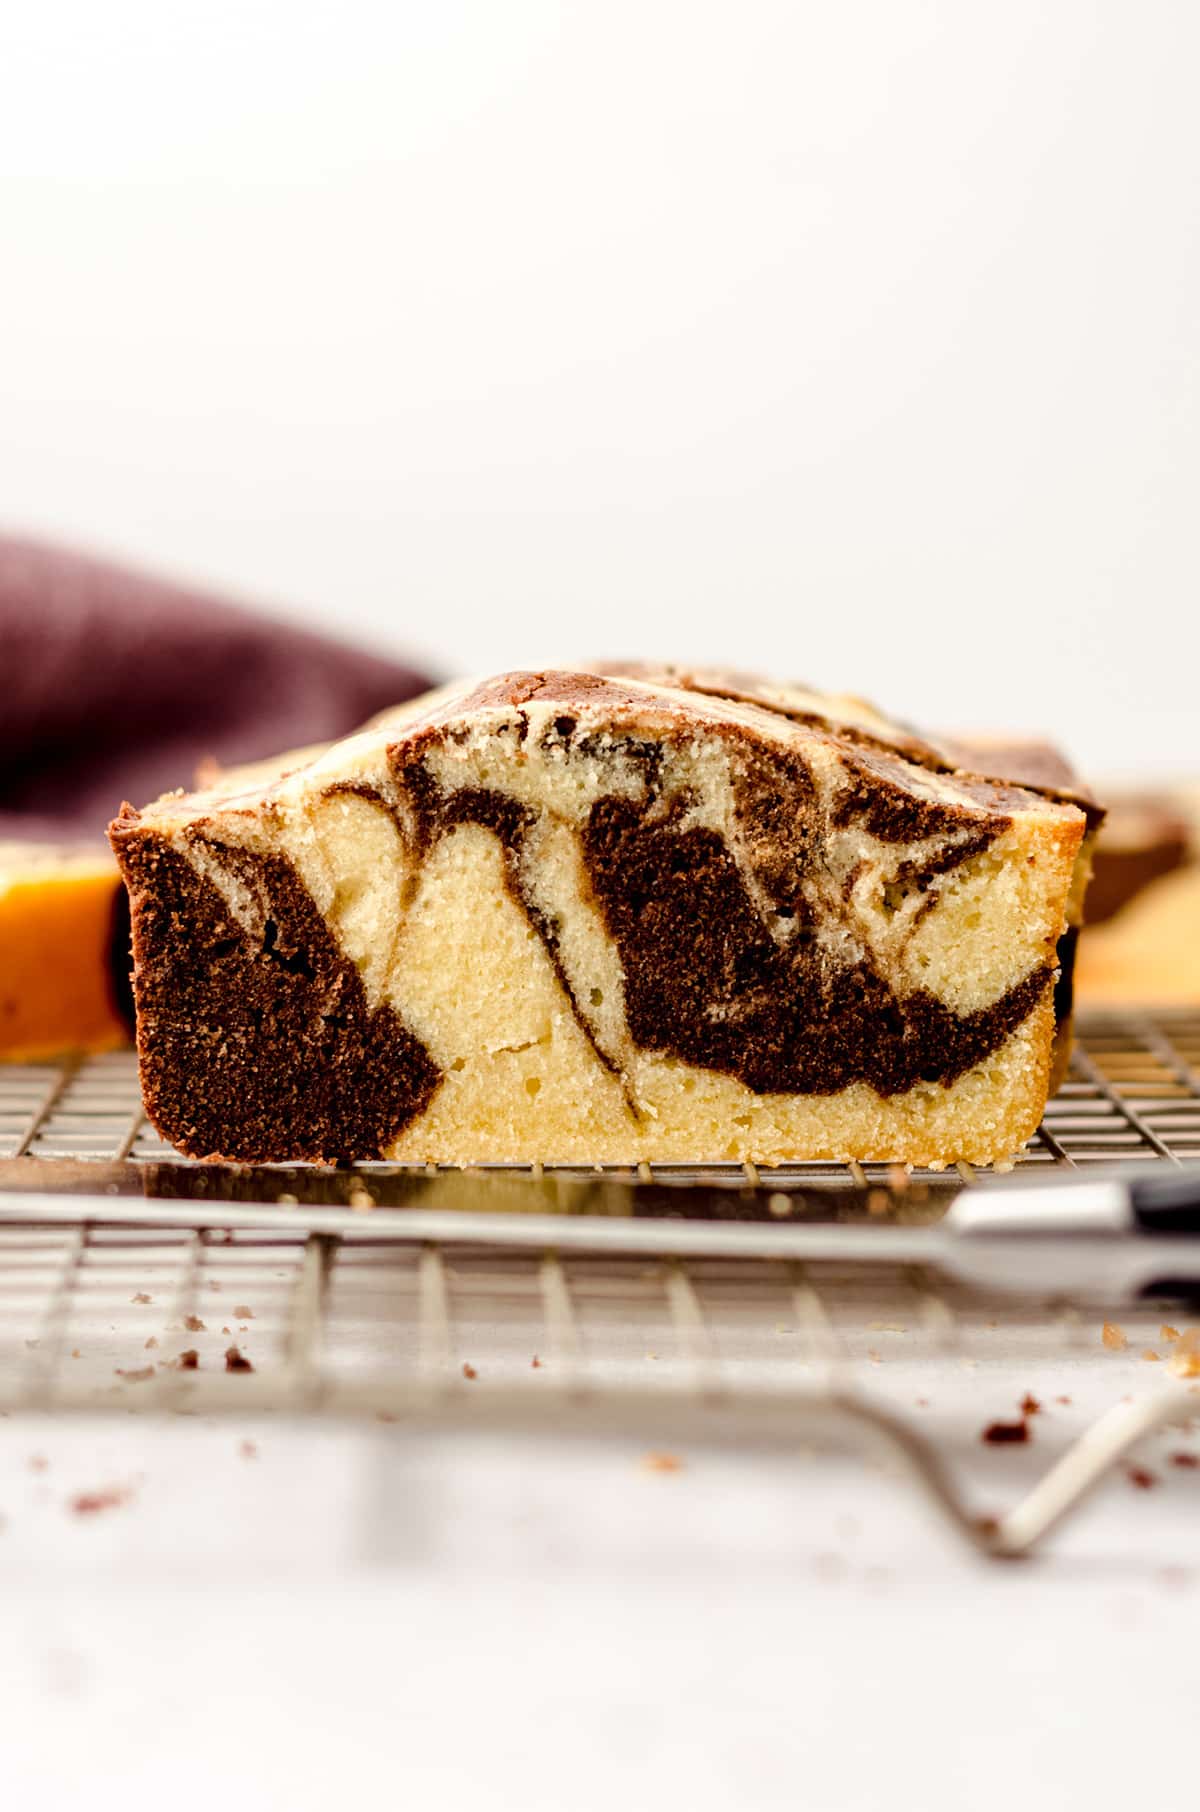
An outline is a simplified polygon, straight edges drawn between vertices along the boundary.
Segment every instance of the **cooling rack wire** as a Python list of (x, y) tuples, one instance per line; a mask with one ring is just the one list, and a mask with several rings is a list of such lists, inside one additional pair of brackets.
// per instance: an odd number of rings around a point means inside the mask
[[(142, 1117), (133, 1054), (121, 1052), (69, 1064), (0, 1067), (0, 1409), (367, 1416), (419, 1426), (539, 1430), (556, 1439), (653, 1439), (789, 1451), (848, 1446), (915, 1483), (950, 1529), (991, 1556), (1024, 1555), (1114, 1473), (1150, 1477), (1130, 1460), (1148, 1441), (1173, 1442), (1180, 1469), (1196, 1464), (1186, 1442), (1200, 1408), (1200, 1345), (1187, 1303), (1113, 1304), (1057, 1294), (1033, 1301), (973, 1290), (923, 1267), (809, 1262), (739, 1247), (747, 1226), (816, 1215), (911, 1223), (935, 1218), (971, 1171), (898, 1173), (888, 1166), (644, 1167), (637, 1173), (558, 1173), (543, 1182), (578, 1185), (554, 1246), (530, 1242), (520, 1214), (494, 1217), (485, 1237), (455, 1214), (480, 1206), (497, 1173), (427, 1172), (371, 1163), (344, 1169), (230, 1170), (192, 1165), (164, 1147)], [(1200, 1159), (1200, 1010), (1084, 1014), (1069, 1076), (1018, 1166), (1054, 1169)], [(961, 1478), (999, 1381), (1019, 1374), (1037, 1389), (991, 1436), (1012, 1450), (1019, 1494), (1007, 1512), (977, 1504)], [(978, 1413), (942, 1425), (920, 1413), (949, 1367), (976, 1373)], [(705, 1244), (690, 1213), (697, 1181), (718, 1186), (723, 1234)], [(1155, 1358), (1154, 1386), (1131, 1391), (1128, 1363)], [(616, 1212), (604, 1183), (622, 1184)]]

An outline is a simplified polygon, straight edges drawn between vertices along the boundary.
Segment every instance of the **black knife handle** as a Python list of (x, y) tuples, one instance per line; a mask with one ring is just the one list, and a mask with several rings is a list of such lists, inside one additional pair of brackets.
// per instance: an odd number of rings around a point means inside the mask
[(1138, 1230), (1147, 1234), (1200, 1235), (1200, 1164), (1192, 1164), (1177, 1170), (1165, 1170), (1166, 1174), (1139, 1177), (1130, 1183), (1130, 1203)]

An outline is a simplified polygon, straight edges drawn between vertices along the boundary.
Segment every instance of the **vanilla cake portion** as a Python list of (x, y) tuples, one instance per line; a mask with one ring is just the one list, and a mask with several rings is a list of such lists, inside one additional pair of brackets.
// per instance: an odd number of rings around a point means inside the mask
[(436, 1163), (855, 1160), (986, 1163), (1014, 1152), (1035, 1130), (1047, 1095), (1056, 1033), (1055, 979), (1090, 808), (1059, 784), (1037, 787), (974, 771), (974, 758), (915, 736), (858, 702), (726, 676), (631, 668), (624, 673), (521, 672), (416, 699), (334, 746), (214, 778), (208, 790), (123, 810), (109, 833), (131, 894), (141, 1075), (148, 1113), (165, 1136), (187, 1154), (249, 1162), (381, 1158)]

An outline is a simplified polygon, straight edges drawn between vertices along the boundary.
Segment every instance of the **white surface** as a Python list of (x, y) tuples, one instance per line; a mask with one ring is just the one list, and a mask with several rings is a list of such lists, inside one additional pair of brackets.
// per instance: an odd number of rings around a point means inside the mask
[(0, 185), (4, 255), (0, 493), (7, 522), (70, 537), (274, 601), (454, 667), (505, 666), (600, 651), (723, 657), (869, 691), (920, 721), (1056, 728), (1092, 769), (1195, 766), (1193, 690), (1200, 638), (1197, 535), (1200, 112), (1195, 104), (1200, 12), (1185, 0), (980, 3), (722, 4), (651, 0), (565, 8), (548, 0), (427, 4), (46, 0), (7, 19), (0, 73)]
[[(1035, 1562), (986, 1564), (961, 1551), (906, 1484), (849, 1453), (799, 1450), (795, 1456), (677, 1447), (678, 1472), (648, 1470), (646, 1431), (608, 1444), (491, 1436), (426, 1437), (398, 1426), (307, 1426), (271, 1416), (253, 1422), (133, 1421), (116, 1414), (72, 1422), (14, 1418), (0, 1423), (0, 1553), (6, 1605), (0, 1635), (5, 1795), (15, 1804), (119, 1808), (395, 1804), (422, 1790), (437, 1806), (608, 1807), (614, 1804), (841, 1809), (1109, 1808), (1183, 1791), (1193, 1758), (1200, 1473), (1171, 1467), (1169, 1453), (1200, 1448), (1196, 1431), (1155, 1436), (1140, 1456), (1158, 1482), (1143, 1492), (1119, 1474)], [(1156, 1322), (1127, 1316), (1128, 1349), (1107, 1353), (1089, 1323), (1075, 1352), (1048, 1365), (1037, 1321), (980, 1324), (971, 1346), (989, 1357), (915, 1361), (914, 1329), (864, 1322), (880, 1354), (865, 1383), (933, 1436), (982, 1509), (1008, 1504), (1102, 1405), (1164, 1385), (1163, 1370), (1140, 1359)], [(1044, 1401), (1028, 1448), (985, 1448), (978, 1431), (1031, 1387)], [(782, 1370), (796, 1367), (795, 1329), (759, 1327), (755, 1344)], [(499, 1325), (491, 1362), (476, 1328), (477, 1390), (517, 1362)], [(71, 1512), (75, 1492), (130, 1486), (128, 1503), (88, 1517)], [(266, 1338), (257, 1323), (244, 1342), (263, 1364)], [(552, 1366), (532, 1386), (553, 1389)]]

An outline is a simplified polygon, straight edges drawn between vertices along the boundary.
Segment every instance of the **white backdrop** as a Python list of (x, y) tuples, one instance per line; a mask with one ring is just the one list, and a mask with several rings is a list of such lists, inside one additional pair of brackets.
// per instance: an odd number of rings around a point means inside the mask
[(424, 4), (282, 0), (44, 0), (6, 15), (0, 76), (0, 512), (8, 526), (51, 533), (223, 586), (459, 668), (499, 667), (600, 651), (724, 658), (860, 689), (930, 723), (1054, 726), (1093, 768), (1198, 767), (1192, 700), (1200, 651), (1197, 513), (1200, 317), (1200, 10), (1186, 0), (704, 5), (701, 0), (425, 0)]

